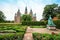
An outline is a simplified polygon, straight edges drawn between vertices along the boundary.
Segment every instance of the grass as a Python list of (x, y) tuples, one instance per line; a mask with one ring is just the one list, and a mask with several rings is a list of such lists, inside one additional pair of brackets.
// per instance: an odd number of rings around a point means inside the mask
[(46, 26), (31, 26), (31, 28), (46, 28)]

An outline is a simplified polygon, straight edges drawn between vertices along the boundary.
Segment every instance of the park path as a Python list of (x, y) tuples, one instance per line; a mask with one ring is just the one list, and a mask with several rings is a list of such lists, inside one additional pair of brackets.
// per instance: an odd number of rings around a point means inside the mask
[(40, 33), (46, 33), (51, 34), (53, 32), (58, 34), (59, 32), (60, 34), (60, 29), (53, 30), (49, 30), (46, 28), (32, 28), (28, 27), (24, 36), (23, 40), (33, 40), (33, 35), (31, 34), (35, 32)]
[(32, 31), (30, 27), (28, 27), (24, 36), (23, 40), (33, 40), (33, 36), (31, 31)]

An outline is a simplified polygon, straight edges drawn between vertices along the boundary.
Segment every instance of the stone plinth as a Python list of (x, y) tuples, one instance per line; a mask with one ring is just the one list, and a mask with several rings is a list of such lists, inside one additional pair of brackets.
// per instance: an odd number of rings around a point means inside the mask
[(56, 27), (55, 26), (51, 26), (47, 25), (47, 29), (54, 30), (56, 30)]

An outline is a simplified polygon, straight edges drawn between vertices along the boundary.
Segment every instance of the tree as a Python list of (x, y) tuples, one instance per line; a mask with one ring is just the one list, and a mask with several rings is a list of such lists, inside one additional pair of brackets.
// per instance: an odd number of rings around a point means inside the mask
[(1, 22), (5, 21), (5, 17), (2, 11), (0, 11), (0, 22)]
[(60, 19), (60, 14), (57, 15), (58, 19)]
[(57, 17), (60, 19), (60, 6), (56, 8)]
[(56, 11), (59, 15), (60, 13), (60, 7), (59, 5), (56, 9)]
[(54, 8), (55, 8), (59, 5), (57, 4), (52, 4), (50, 5), (46, 5), (43, 12), (43, 19), (47, 20), (50, 14), (52, 18), (56, 16), (57, 12), (56, 14)]
[(29, 15), (24, 14), (23, 16), (22, 14), (22, 21), (31, 21), (32, 19), (33, 18)]

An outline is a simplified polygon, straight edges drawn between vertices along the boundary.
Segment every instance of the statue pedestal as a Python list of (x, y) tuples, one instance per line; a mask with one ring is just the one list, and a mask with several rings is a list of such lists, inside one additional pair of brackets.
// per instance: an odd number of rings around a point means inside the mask
[(56, 30), (56, 27), (52, 26), (47, 26), (47, 29), (54, 30)]

